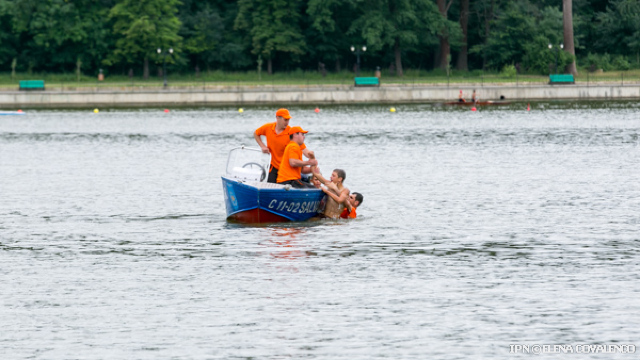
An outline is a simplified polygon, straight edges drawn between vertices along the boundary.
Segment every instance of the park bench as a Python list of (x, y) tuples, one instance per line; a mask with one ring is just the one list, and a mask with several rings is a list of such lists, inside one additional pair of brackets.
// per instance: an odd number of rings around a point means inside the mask
[(356, 88), (357, 87), (362, 86), (380, 86), (380, 83), (379, 78), (375, 77), (355, 77), (354, 79)]
[(19, 90), (31, 91), (32, 90), (45, 90), (44, 80), (21, 80), (19, 83)]
[(549, 75), (549, 83), (550, 85), (557, 84), (573, 84), (575, 83), (574, 78), (572, 74), (551, 74), (553, 75)]

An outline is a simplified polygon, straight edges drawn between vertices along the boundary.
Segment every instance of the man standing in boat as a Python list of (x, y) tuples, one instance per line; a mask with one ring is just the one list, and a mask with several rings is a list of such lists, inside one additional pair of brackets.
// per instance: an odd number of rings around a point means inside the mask
[(313, 159), (306, 161), (302, 161), (302, 147), (304, 144), (306, 131), (297, 125), (296, 127), (289, 128), (290, 143), (286, 146), (282, 157), (282, 161), (279, 165), (277, 180), (278, 184), (290, 185), (295, 188), (314, 188), (314, 186), (308, 183), (301, 181), (301, 173), (311, 173), (311, 166), (317, 166), (318, 164), (317, 160)]
[[(264, 153), (271, 153), (271, 161), (267, 183), (277, 183), (279, 168), (282, 161), (284, 152), (286, 147), (290, 141), (289, 128), (289, 122), (291, 115), (287, 109), (282, 108), (276, 111), (276, 122), (265, 124), (254, 131), (254, 138)], [(309, 159), (314, 159), (314, 153), (306, 148), (305, 144), (300, 145), (303, 155)], [(260, 136), (265, 136), (267, 141), (267, 145), (264, 144)]]

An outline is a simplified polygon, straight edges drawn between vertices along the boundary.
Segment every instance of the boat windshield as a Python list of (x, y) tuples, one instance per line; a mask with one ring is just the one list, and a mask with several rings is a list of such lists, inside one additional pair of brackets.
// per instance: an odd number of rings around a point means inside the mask
[(253, 181), (266, 182), (268, 174), (271, 158), (270, 154), (263, 153), (260, 149), (241, 146), (237, 148), (232, 149), (229, 153), (226, 170), (226, 176), (230, 178), (234, 178), (247, 181)]

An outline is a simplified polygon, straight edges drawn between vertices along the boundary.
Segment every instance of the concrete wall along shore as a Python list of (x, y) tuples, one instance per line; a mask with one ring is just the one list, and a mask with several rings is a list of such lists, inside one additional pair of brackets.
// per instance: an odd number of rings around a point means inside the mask
[(618, 85), (605, 84), (591, 85), (534, 85), (522, 86), (510, 85), (472, 86), (465, 84), (464, 86), (392, 85), (384, 85), (380, 87), (358, 87), (339, 85), (327, 86), (283, 86), (251, 87), (247, 86), (192, 89), (181, 88), (120, 90), (114, 89), (85, 90), (81, 88), (73, 91), (0, 91), (0, 108), (99, 107), (161, 106), (174, 105), (245, 105), (271, 104), (286, 106), (297, 104), (307, 104), (311, 105), (326, 104), (381, 103), (391, 104), (429, 102), (456, 101), (461, 89), (467, 98), (471, 97), (472, 90), (476, 89), (479, 100), (499, 100), (503, 95), (506, 100), (515, 101), (592, 100), (619, 100), (640, 99), (640, 84)]

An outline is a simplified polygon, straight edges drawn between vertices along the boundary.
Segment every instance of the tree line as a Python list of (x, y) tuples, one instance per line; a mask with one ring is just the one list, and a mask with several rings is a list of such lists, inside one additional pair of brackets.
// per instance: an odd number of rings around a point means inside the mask
[(640, 2), (635, 0), (402, 0), (35, 0), (0, 0), (0, 72), (50, 72), (57, 73), (77, 71), (97, 73), (100, 68), (109, 73), (142, 75), (146, 78), (165, 61), (176, 71), (184, 73), (216, 70), (241, 71), (262, 69), (266, 72), (304, 70), (333, 71), (352, 70), (356, 59), (354, 49), (361, 52), (362, 69), (374, 70), (378, 66), (401, 77), (405, 69), (474, 71), (513, 68), (522, 73), (548, 74), (557, 61), (562, 71), (576, 72), (575, 64), (584, 69), (624, 70), (640, 66)]

